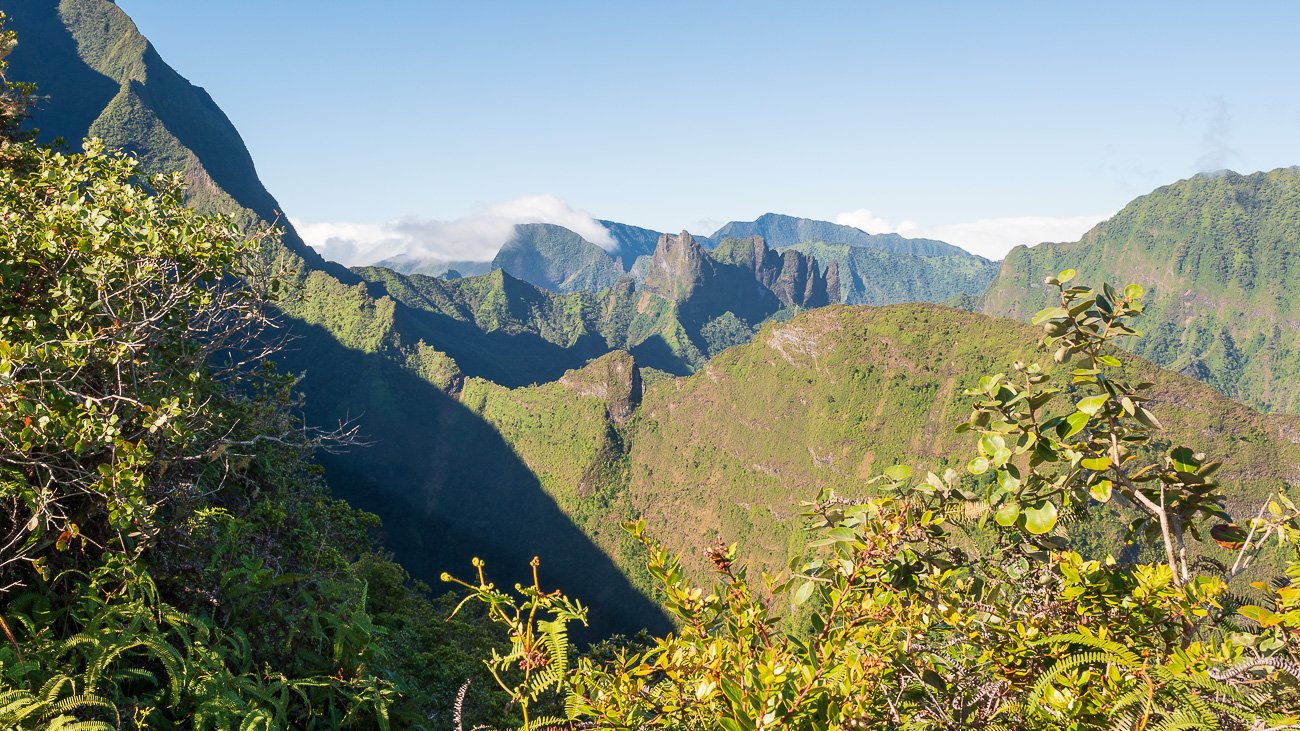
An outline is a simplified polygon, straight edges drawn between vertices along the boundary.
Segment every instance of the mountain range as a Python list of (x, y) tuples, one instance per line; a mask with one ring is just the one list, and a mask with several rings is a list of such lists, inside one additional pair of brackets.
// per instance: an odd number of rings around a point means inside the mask
[[(1000, 265), (947, 244), (774, 214), (726, 225), (708, 237), (664, 233), (602, 220), (618, 248), (607, 250), (558, 225), (522, 224), (491, 264), (407, 261), (350, 269), (324, 260), (302, 242), (263, 185), (235, 128), (207, 94), (166, 65), (122, 10), (108, 0), (7, 0), (1, 3), (19, 37), (9, 76), (37, 83), (44, 97), (33, 119), (46, 139), (98, 136), (137, 155), (145, 172), (183, 171), (194, 207), (284, 227), (280, 260), (298, 271), (292, 292), (279, 304), (296, 341), (280, 358), (283, 368), (300, 374), (309, 423), (355, 419), (373, 447), (320, 457), (335, 494), (382, 517), (384, 542), (415, 575), (428, 581), (481, 555), (513, 581), (539, 552), (552, 582), (598, 607), (599, 631), (665, 625), (643, 593), (648, 583), (617, 520), (640, 516), (696, 570), (707, 539), (747, 540), (761, 566), (777, 566), (801, 539), (789, 518), (822, 485), (853, 495), (873, 471), (902, 460), (942, 469), (963, 444), (950, 427), (963, 413), (962, 389), (981, 373), (1005, 368), (1010, 353), (1030, 354), (1037, 331), (986, 315), (1027, 319), (1047, 301), (1043, 275), (1077, 267), (1088, 281), (1139, 282), (1148, 288), (1147, 337), (1137, 341), (1138, 370), (1156, 386), (1160, 408), (1185, 434), (1215, 434), (1236, 505), (1300, 480), (1300, 292), (1293, 284), (1300, 248), (1300, 169), (1193, 177), (1141, 197), (1076, 242), (1015, 249)], [(980, 308), (982, 315), (939, 305), (947, 301)]]
[[(752, 222), (730, 221), (711, 235), (692, 238), (708, 252), (730, 239), (762, 239), (768, 248), (781, 252), (792, 250), (815, 259), (823, 270), (833, 265), (839, 268), (837, 301), (853, 304), (884, 304), (921, 301), (943, 302), (976, 297), (984, 292), (997, 272), (997, 264), (947, 243), (925, 239), (909, 239), (896, 234), (869, 234), (853, 227), (768, 212)], [(626, 275), (640, 283), (661, 234), (652, 230), (601, 220), (616, 245), (607, 249), (586, 240), (575, 232), (553, 224), (520, 224), (491, 262), (452, 262), (415, 256), (399, 256), (381, 261), (376, 265), (404, 273), (463, 276), (501, 269), (538, 287), (556, 292), (597, 291), (609, 287)]]

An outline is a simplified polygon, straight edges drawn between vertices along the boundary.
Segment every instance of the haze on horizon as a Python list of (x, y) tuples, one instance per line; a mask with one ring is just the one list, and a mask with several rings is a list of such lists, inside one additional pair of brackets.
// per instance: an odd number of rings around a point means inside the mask
[(1229, 168), (1243, 172), (1300, 164), (1300, 98), (1286, 93), (1286, 72), (1299, 66), (1300, 6), (1282, 2), (1146, 4), (1099, 3), (1077, 8), (1042, 4), (868, 6), (855, 3), (666, 3), (642, 7), (573, 2), (555, 4), (386, 2), (364, 8), (291, 0), (184, 6), (163, 0), (117, 0), (177, 70), (209, 91), (241, 131), (268, 186), (313, 245), (335, 238), (351, 247), (347, 264), (367, 263), (415, 246), (448, 259), (488, 259), (516, 221), (553, 221), (599, 240), (598, 217), (661, 230), (708, 233), (727, 220), (749, 220), (769, 211), (948, 241), (994, 259), (1016, 244), (1072, 239), (1138, 195), (1198, 172)]

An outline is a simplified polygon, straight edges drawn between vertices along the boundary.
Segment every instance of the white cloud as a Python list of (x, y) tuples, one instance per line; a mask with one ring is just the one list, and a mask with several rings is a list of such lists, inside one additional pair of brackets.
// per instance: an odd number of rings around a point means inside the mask
[(870, 210), (864, 208), (838, 214), (835, 220), (837, 224), (852, 226), (872, 234), (895, 232), (908, 237), (915, 237), (914, 232), (920, 227), (913, 221), (907, 220), (895, 223), (875, 214)]
[(450, 221), (404, 218), (380, 224), (337, 223), (333, 222), (311, 223), (293, 220), (293, 224), (305, 241), (326, 258), (350, 266), (366, 265), (394, 257), (457, 261), (489, 261), (512, 236), (517, 223), (551, 223), (569, 228), (587, 240), (608, 250), (617, 249), (617, 244), (606, 229), (587, 212), (575, 210), (555, 195), (537, 195), (491, 204), (472, 215)]
[(877, 216), (866, 208), (839, 214), (836, 218), (837, 223), (854, 226), (870, 233), (895, 232), (910, 238), (928, 238), (955, 244), (973, 253), (992, 259), (1000, 259), (1015, 246), (1024, 245), (1029, 246), (1048, 241), (1075, 241), (1095, 225), (1113, 215), (1109, 213), (1065, 217), (1037, 216), (986, 218), (969, 222), (928, 226), (910, 220), (894, 223), (885, 218)]

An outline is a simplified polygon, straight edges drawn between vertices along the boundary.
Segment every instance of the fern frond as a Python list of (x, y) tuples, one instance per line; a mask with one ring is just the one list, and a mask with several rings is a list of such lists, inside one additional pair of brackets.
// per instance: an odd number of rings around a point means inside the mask
[(1221, 727), (1212, 716), (1208, 719), (1204, 718), (1199, 714), (1187, 709), (1178, 709), (1164, 716), (1160, 723), (1151, 728), (1150, 731), (1177, 731), (1211, 729), (1216, 730)]
[(1117, 656), (1110, 658), (1110, 662), (1131, 667), (1141, 666), (1141, 660), (1127, 647), (1117, 642), (1083, 634), (1073, 633), (1066, 633), (1051, 636), (1046, 638), (1028, 643), (1031, 646), (1039, 646), (1049, 644), (1075, 644), (1091, 647), (1099, 651)]
[(118, 726), (102, 721), (78, 721), (73, 718), (66, 718), (52, 724), (47, 727), (48, 731), (117, 731)]
[(1035, 681), (1028, 694), (1028, 702), (1030, 707), (1039, 710), (1048, 710), (1041, 707), (1040, 699), (1054, 682), (1063, 675), (1081, 666), (1093, 664), (1103, 665), (1110, 662), (1110, 657), (1104, 652), (1087, 652), (1073, 655), (1059, 660), (1049, 669)]
[(105, 698), (89, 694), (68, 697), (48, 705), (48, 709), (45, 713), (46, 716), (57, 714), (64, 715), (79, 711), (83, 712), (92, 709), (97, 709), (111, 715), (114, 720), (114, 725), (120, 725), (120, 718), (116, 706)]
[(570, 724), (564, 719), (553, 716), (543, 716), (532, 720), (528, 727), (521, 727), (520, 731), (557, 731), (570, 729)]

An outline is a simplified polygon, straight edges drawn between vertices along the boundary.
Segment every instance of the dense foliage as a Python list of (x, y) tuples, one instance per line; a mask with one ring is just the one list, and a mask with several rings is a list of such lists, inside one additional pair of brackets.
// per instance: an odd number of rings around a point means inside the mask
[[(703, 550), (721, 580), (711, 590), (689, 582), (678, 559), (647, 538), (642, 521), (627, 526), (649, 551), (649, 566), (679, 627), (647, 648), (631, 647), (608, 656), (570, 658), (563, 628), (586, 617), (581, 606), (542, 588), (536, 577), (512, 596), (485, 579), (481, 564), (476, 582), (461, 582), (511, 634), (512, 650), (492, 657), (494, 670), (514, 669), (519, 675), (499, 683), (525, 710), (525, 727), (756, 729), (771, 728), (1023, 729), (1291, 728), (1300, 722), (1300, 511), (1283, 495), (1269, 496), (1242, 526), (1224, 522), (1222, 491), (1212, 478), (1218, 466), (1184, 445), (1150, 449), (1161, 428), (1146, 396), (1150, 384), (1128, 382), (1109, 342), (1134, 333), (1128, 321), (1142, 311), (1142, 289), (1068, 287), (1072, 270), (1047, 279), (1059, 291), (1059, 306), (1039, 312), (1044, 348), (1061, 367), (1016, 361), (1011, 373), (989, 374), (966, 392), (974, 406), (958, 430), (978, 437), (964, 478), (954, 470), (913, 480), (911, 468), (896, 464), (874, 480), (882, 496), (855, 501), (824, 492), (805, 511), (814, 542), (779, 575), (752, 579), (737, 561), (736, 546), (717, 543)], [(1149, 563), (1085, 559), (1072, 549), (1060, 519), (1093, 503), (1123, 502), (1134, 515), (1133, 536), (1153, 539), (1164, 559)], [(1287, 576), (1256, 586), (1248, 602), (1238, 592), (1242, 571), (1272, 542), (1288, 555)], [(1212, 538), (1234, 551), (1233, 565), (1190, 561), (1185, 540)], [(550, 692), (561, 698), (566, 718), (530, 718), (526, 710), (548, 700)], [(971, 535), (993, 529), (995, 541), (981, 550), (969, 550)]]
[[(454, 694), (438, 690), (478, 673), (468, 659), (497, 640), (470, 624), (450, 626), (399, 568), (371, 548), (375, 519), (329, 497), (310, 458), (312, 451), (348, 437), (305, 430), (298, 422), (291, 381), (258, 362), (279, 340), (269, 308), (283, 280), (268, 232), (249, 233), (233, 219), (206, 217), (185, 206), (179, 177), (141, 179), (136, 162), (90, 141), (78, 155), (50, 151), (10, 133), (9, 161), (0, 172), (0, 625), (0, 724), (7, 728), (412, 728), (449, 712)], [(480, 693), (485, 719), (509, 717), (489, 693)], [(442, 662), (414, 667), (408, 663), (432, 653)]]
[[(669, 379), (616, 352), (568, 374), (609, 349), (632, 347), (639, 361), (684, 374), (759, 321), (714, 291), (692, 315), (677, 301), (616, 287), (599, 295), (552, 296), (499, 273), (461, 283), (327, 267), (287, 234), (290, 255), (247, 227), (278, 216), (233, 128), (207, 96), (174, 74), (110, 0), (14, 4), (45, 53), (24, 70), (47, 75), (48, 115), (75, 140), (92, 129), (138, 155), (139, 164), (91, 145), (86, 156), (41, 152), (18, 133), (26, 89), (12, 87), (0, 109), (5, 249), (0, 255), (0, 401), (0, 532), (0, 725), (27, 727), (422, 727), (562, 723), (679, 727), (864, 726), (1147, 727), (1294, 725), (1298, 578), (1271, 570), (1294, 553), (1294, 507), (1271, 490), (1295, 478), (1297, 422), (1263, 417), (1135, 360), (1116, 367), (1093, 324), (1126, 319), (1142, 302), (1158, 326), (1136, 349), (1244, 397), (1280, 395), (1288, 385), (1286, 322), (1247, 336), (1232, 328), (1288, 307), (1288, 290), (1258, 271), (1287, 271), (1293, 191), (1288, 171), (1179, 187), (1149, 215), (1118, 218), (1141, 237), (1182, 239), (1169, 256), (1039, 247), (1110, 276), (1109, 262), (1172, 261), (1191, 281), (1136, 267), (1151, 293), (1046, 289), (1057, 301), (1040, 322), (1081, 374), (1025, 367), (974, 388), (978, 453), (959, 459), (944, 424), (963, 401), (955, 387), (1000, 354), (1027, 352), (1023, 328), (930, 306), (825, 310), (761, 329), (756, 342), (723, 353), (692, 379)], [(311, 415), (364, 416), (379, 444), (350, 457), (321, 453), (341, 493), (390, 515), (385, 537), (420, 574), (482, 540), (492, 561), (542, 545), (543, 566), (519, 571), (522, 603), (478, 578), (468, 586), (485, 607), (435, 599), (372, 546), (377, 521), (328, 496), (309, 457), (324, 435), (302, 430), (291, 382), (242, 359), (260, 352), (273, 304), (297, 318)], [(948, 286), (927, 274), (910, 283), (873, 247), (939, 245), (916, 256), (956, 254), (937, 243), (874, 237), (857, 248), (806, 243), (850, 234), (813, 222), (765, 216), (769, 238), (840, 257), (862, 287)], [(658, 621), (628, 580), (662, 600), (681, 629), (658, 640), (605, 644), (579, 657), (565, 635), (585, 611), (549, 587), (592, 598), (598, 630)], [(835, 488), (806, 509), (810, 532), (793, 534), (790, 496), (816, 484)], [(925, 458), (939, 473), (913, 484), (901, 468), (868, 485), (873, 465)], [(1201, 314), (1247, 300), (1243, 315), (1176, 328), (1170, 312)], [(608, 529), (611, 519), (644, 516), (664, 545)], [(752, 566), (741, 570), (732, 547), (698, 545), (714, 532), (744, 541)], [(748, 578), (792, 556), (800, 560), (772, 583)], [(181, 169), (188, 187), (141, 173)], [(179, 204), (234, 215), (235, 220), (196, 217)], [(723, 582), (712, 592), (696, 583), (710, 567)], [(474, 375), (518, 385), (561, 377), (558, 382), (511, 390)], [(649, 252), (657, 235), (638, 229), (636, 251)]]

